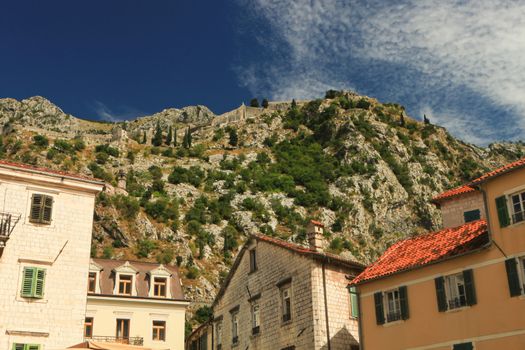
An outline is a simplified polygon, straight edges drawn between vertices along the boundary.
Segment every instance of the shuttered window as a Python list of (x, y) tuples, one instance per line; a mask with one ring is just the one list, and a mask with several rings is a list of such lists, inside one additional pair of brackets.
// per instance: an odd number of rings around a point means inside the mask
[(383, 294), (382, 292), (378, 292), (374, 294), (375, 309), (376, 317), (376, 322), (379, 326), (385, 323), (385, 319), (383, 303)]
[(453, 346), (453, 350), (473, 350), (473, 346), (471, 342), (467, 343), (456, 344)]
[(474, 210), (472, 210), (464, 212), (464, 222), (466, 223), (478, 220), (481, 218), (480, 210), (478, 209)]
[(406, 286), (402, 286), (400, 287), (399, 288), (400, 301), (401, 313), (401, 318), (404, 320), (408, 319), (409, 317), (408, 299), (407, 288)]
[(506, 197), (505, 196), (501, 196), (495, 199), (497, 212), (500, 225), (501, 228), (508, 226), (510, 224), (510, 220), (508, 210)]
[(523, 290), (520, 280), (518, 268), (522, 267), (514, 257), (505, 261), (505, 265), (506, 269), (510, 295), (512, 297), (521, 295)]
[(354, 286), (350, 286), (352, 287), (348, 287), (350, 298), (351, 317), (356, 318), (359, 316), (358, 296), (356, 287)]
[(21, 296), (28, 298), (43, 298), (44, 292), (46, 271), (45, 269), (33, 267), (25, 267), (23, 270), (22, 282), (21, 291)]
[(41, 346), (37, 344), (26, 344), (17, 343), (13, 344), (13, 350), (40, 350), (41, 348)]
[(49, 224), (51, 223), (53, 202), (53, 197), (51, 196), (40, 194), (33, 194), (31, 202), (30, 218), (29, 219), (31, 223)]
[(438, 310), (441, 312), (466, 306), (471, 306), (477, 304), (477, 300), (475, 288), (473, 270), (469, 269), (459, 273), (442, 277), (435, 278), (435, 282)]

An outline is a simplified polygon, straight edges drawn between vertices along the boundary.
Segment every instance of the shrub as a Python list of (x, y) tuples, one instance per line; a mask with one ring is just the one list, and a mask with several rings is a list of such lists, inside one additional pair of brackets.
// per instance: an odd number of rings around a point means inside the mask
[(195, 279), (199, 277), (200, 273), (199, 269), (195, 266), (191, 266), (187, 268), (189, 269), (188, 270), (186, 274), (186, 278), (191, 279)]
[(46, 147), (49, 145), (49, 141), (47, 137), (42, 135), (37, 135), (33, 136), (33, 144), (39, 147)]
[(234, 128), (230, 128), (229, 135), (229, 143), (230, 145), (236, 147), (238, 143), (238, 137), (237, 130)]
[(70, 154), (74, 153), (74, 149), (73, 147), (68, 141), (60, 139), (58, 139), (54, 141), (54, 148), (59, 152), (64, 153), (68, 153)]
[(157, 246), (156, 242), (153, 241), (146, 238), (143, 239), (138, 241), (136, 247), (136, 255), (140, 258), (147, 258), (150, 254)]
[(257, 107), (261, 106), (259, 104), (259, 102), (257, 98), (252, 98), (250, 101), (250, 107)]
[(227, 225), (221, 232), (222, 237), (223, 235), (224, 241), (224, 254), (226, 254), (232, 251), (238, 247), (237, 236), (238, 238), (238, 233), (236, 229), (232, 226), (231, 225)]
[(107, 172), (97, 164), (93, 162), (88, 165), (88, 169), (91, 170), (92, 173), (95, 178), (98, 178), (103, 180), (107, 182), (112, 182), (113, 180), (113, 176), (111, 173)]
[(106, 163), (109, 158), (109, 155), (107, 153), (103, 152), (96, 153), (96, 157), (95, 155), (96, 161), (97, 163), (102, 165)]
[(195, 313), (194, 318), (197, 322), (197, 323), (202, 324), (206, 322), (211, 319), (213, 315), (213, 311), (211, 307), (207, 306), (203, 306), (198, 309), (197, 309)]
[(224, 130), (221, 128), (219, 128), (214, 130), (214, 134), (212, 140), (215, 142), (221, 140), (224, 136)]
[(139, 202), (135, 199), (131, 197), (122, 195), (118, 195), (113, 198), (113, 202), (123, 217), (127, 219), (132, 219), (136, 217), (139, 211), (140, 207)]
[(75, 137), (73, 140), (73, 147), (75, 150), (76, 151), (81, 151), (85, 149), (86, 147), (86, 145), (83, 139), (79, 137)]
[(110, 259), (112, 258), (114, 254), (114, 250), (112, 246), (106, 246), (103, 248), (102, 257), (106, 259)]
[(174, 253), (173, 249), (169, 248), (162, 250), (158, 255), (157, 253), (156, 259), (158, 263), (166, 265), (167, 264), (171, 263), (172, 260), (173, 262), (174, 257)]

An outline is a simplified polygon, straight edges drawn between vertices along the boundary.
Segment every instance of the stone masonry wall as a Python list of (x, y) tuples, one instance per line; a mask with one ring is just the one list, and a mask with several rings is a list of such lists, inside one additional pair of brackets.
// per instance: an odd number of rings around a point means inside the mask
[[(94, 195), (54, 188), (45, 185), (21, 183), (11, 179), (1, 179), (0, 190), (0, 210), (20, 214), (20, 220), (12, 233), (0, 258), (0, 275), (2, 279), (0, 286), (0, 349), (11, 349), (13, 343), (41, 344), (43, 350), (50, 350), (64, 348), (81, 342), (83, 338), (83, 327), (86, 304), (87, 283), (94, 203)], [(20, 296), (22, 271), (25, 265), (46, 268), (44, 299), (27, 299)], [(53, 196), (54, 200), (51, 225), (36, 225), (28, 221), (32, 193), (41, 193)]]
[[(245, 253), (225, 293), (214, 308), (214, 318), (223, 316), (223, 340), (222, 349), (232, 349), (231, 309), (239, 305), (239, 343), (232, 348), (245, 349), (281, 349), (292, 345), (297, 349), (312, 349), (313, 339), (313, 327), (311, 273), (314, 263), (311, 259), (265, 242), (258, 242), (256, 247), (257, 251), (258, 269), (251, 274), (249, 270), (249, 252)], [(281, 308), (280, 288), (275, 285), (286, 278), (291, 278), (292, 310), (292, 318), (290, 322), (282, 323)], [(261, 294), (259, 301), (261, 326), (259, 335), (252, 336), (251, 305), (248, 298), (259, 293)]]
[[(332, 350), (343, 350), (350, 349), (350, 345), (358, 345), (358, 324), (357, 319), (351, 317), (351, 308), (350, 295), (347, 288), (349, 281), (346, 276), (356, 274), (350, 272), (346, 269), (341, 269), (334, 266), (326, 265), (325, 272), (328, 312), (330, 345)], [(325, 310), (322, 269), (320, 262), (314, 270), (312, 276), (312, 282), (314, 313), (315, 343), (315, 349), (328, 349), (328, 344)]]
[(481, 214), (481, 218), (485, 218), (485, 209), (482, 192), (473, 192), (441, 202), (441, 209), (443, 221), (443, 228), (456, 227), (462, 225), (464, 222), (464, 212), (472, 210), (479, 209)]

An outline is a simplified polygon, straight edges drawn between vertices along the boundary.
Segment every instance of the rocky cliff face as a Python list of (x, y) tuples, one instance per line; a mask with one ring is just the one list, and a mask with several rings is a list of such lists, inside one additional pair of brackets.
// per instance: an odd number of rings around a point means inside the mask
[[(92, 249), (93, 255), (118, 258), (135, 258), (180, 264), (183, 274), (186, 293), (197, 304), (211, 301), (239, 246), (250, 232), (261, 232), (301, 243), (305, 242), (305, 222), (314, 217), (326, 225), (330, 250), (366, 263), (371, 261), (391, 243), (401, 238), (440, 227), (440, 213), (428, 200), (442, 191), (470, 179), (487, 170), (523, 156), (525, 147), (520, 143), (502, 143), (483, 148), (468, 144), (454, 138), (443, 128), (413, 120), (397, 104), (383, 104), (373, 99), (349, 93), (338, 93), (325, 100), (271, 103), (267, 109), (246, 107), (218, 116), (203, 106), (169, 109), (153, 115), (122, 123), (107, 123), (82, 120), (66, 114), (44, 98), (36, 97), (21, 101), (0, 99), (0, 121), (3, 125), (0, 156), (14, 160), (102, 177), (111, 184), (97, 202)], [(155, 147), (150, 144), (158, 124), (163, 132), (163, 145)], [(169, 125), (176, 131), (177, 145), (165, 143)], [(188, 127), (191, 132), (191, 145), (181, 146)]]

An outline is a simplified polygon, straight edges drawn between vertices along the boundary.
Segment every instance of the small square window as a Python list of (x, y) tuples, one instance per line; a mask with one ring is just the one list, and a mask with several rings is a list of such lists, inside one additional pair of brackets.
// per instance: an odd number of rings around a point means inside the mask
[(392, 322), (397, 321), (402, 319), (401, 303), (400, 298), (400, 294), (398, 289), (388, 291), (384, 293), (384, 302), (386, 306), (386, 322)]
[(94, 319), (91, 317), (87, 317), (85, 318), (84, 337), (87, 338), (91, 338), (93, 335), (93, 323)]
[(291, 310), (291, 286), (290, 285), (282, 287), (281, 292), (281, 302), (282, 316), (282, 320), (283, 322), (287, 322), (291, 320), (292, 319)]
[(89, 272), (88, 283), (88, 293), (95, 293), (96, 291), (96, 281), (97, 273), (95, 272)]
[(511, 201), (512, 217), (512, 222), (515, 223), (520, 222), (525, 220), (525, 192), (520, 192), (522, 193), (517, 193), (510, 196)]
[(53, 203), (53, 197), (51, 196), (40, 194), (34, 194), (32, 195), (30, 212), (29, 221), (33, 223), (44, 224), (49, 224), (51, 223)]
[(462, 273), (451, 275), (445, 277), (445, 284), (447, 300), (448, 305), (448, 309), (453, 309), (462, 307), (467, 305), (466, 291), (464, 277)]
[(120, 275), (119, 278), (119, 287), (118, 291), (120, 295), (126, 295), (131, 296), (132, 292), (132, 275)]
[(164, 321), (153, 321), (153, 335), (152, 339), (156, 341), (165, 341), (166, 329), (166, 322)]
[(253, 272), (257, 270), (257, 256), (256, 251), (257, 250), (253, 249), (249, 251), (250, 253), (250, 272)]
[(153, 296), (156, 297), (166, 297), (167, 295), (167, 278), (159, 277), (154, 277), (153, 286)]

